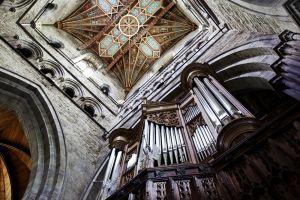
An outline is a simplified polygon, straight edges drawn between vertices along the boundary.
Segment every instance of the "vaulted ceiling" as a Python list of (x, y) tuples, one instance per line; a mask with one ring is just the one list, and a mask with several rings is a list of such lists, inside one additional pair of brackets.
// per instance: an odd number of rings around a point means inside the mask
[(27, 187), (31, 170), (32, 165), (32, 161), (30, 156), (29, 145), (21, 124), (18, 119), (15, 113), (12, 111), (0, 108), (0, 200), (20, 199), (22, 198)]
[(151, 67), (153, 63), (161, 57), (161, 55), (197, 27), (182, 14), (173, 1), (165, 0), (88, 0), (69, 16), (63, 20), (56, 23), (57, 27), (71, 34), (83, 42), (79, 49), (89, 49), (95, 52), (105, 63), (107, 72), (113, 74), (121, 83), (125, 91), (129, 91), (132, 87)]

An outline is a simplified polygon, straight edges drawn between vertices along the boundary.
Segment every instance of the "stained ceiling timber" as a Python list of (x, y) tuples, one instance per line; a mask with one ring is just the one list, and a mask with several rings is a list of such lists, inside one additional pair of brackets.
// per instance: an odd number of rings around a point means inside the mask
[(151, 67), (154, 62), (160, 58), (162, 54), (168, 50), (189, 33), (197, 28), (187, 17), (182, 14), (173, 1), (165, 0), (88, 0), (69, 16), (63, 20), (56, 23), (57, 27), (67, 32), (82, 41), (83, 44), (78, 48), (83, 49), (90, 49), (98, 54), (107, 66), (106, 70), (114, 75), (121, 83), (127, 93), (132, 87)]
[(6, 200), (15, 199), (21, 199), (26, 189), (29, 179), (32, 166), (32, 160), (30, 156), (29, 145), (21, 124), (18, 119), (14, 112), (0, 107), (0, 186), (0, 199)]

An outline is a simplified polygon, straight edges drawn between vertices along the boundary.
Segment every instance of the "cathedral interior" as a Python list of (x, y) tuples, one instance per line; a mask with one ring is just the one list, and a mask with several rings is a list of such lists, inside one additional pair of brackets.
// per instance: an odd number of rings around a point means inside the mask
[(38, 199), (85, 200), (265, 200), (299, 199), (300, 193), (300, 0), (0, 0), (0, 200)]

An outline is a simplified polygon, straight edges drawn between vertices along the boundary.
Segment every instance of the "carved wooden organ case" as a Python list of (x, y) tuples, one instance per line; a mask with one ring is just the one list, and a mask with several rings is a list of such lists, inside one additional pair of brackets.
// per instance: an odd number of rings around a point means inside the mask
[(209, 160), (216, 151), (216, 136), (209, 129), (203, 118), (198, 106), (195, 102), (193, 95), (190, 93), (177, 103), (169, 103), (145, 101), (142, 107), (143, 112), (137, 137), (125, 148), (124, 157), (122, 164), (122, 168), (120, 186), (122, 186), (130, 181), (135, 176), (145, 168), (162, 167), (184, 164), (206, 162)]

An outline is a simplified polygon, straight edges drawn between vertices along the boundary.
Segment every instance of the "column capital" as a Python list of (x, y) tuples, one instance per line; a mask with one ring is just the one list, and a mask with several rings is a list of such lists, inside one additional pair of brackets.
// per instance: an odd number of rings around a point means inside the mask
[(254, 132), (260, 127), (261, 123), (258, 119), (254, 118), (246, 117), (243, 118), (235, 119), (223, 127), (218, 136), (217, 141), (217, 148), (218, 152), (223, 152), (229, 149), (242, 140), (250, 135)]
[(131, 142), (133, 135), (134, 135), (132, 130), (123, 128), (120, 128), (115, 130), (110, 134), (109, 139), (109, 147), (111, 148), (115, 148), (120, 150), (124, 150), (125, 146)]
[(209, 65), (206, 63), (200, 64), (202, 63), (193, 63), (189, 65), (182, 71), (181, 76), (181, 83), (183, 87), (184, 90), (188, 91), (192, 88), (193, 80), (196, 77), (206, 77), (211, 74), (210, 70), (209, 69)]

